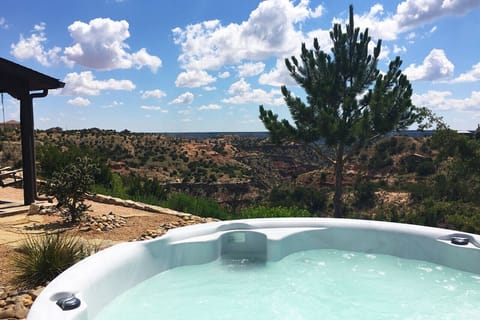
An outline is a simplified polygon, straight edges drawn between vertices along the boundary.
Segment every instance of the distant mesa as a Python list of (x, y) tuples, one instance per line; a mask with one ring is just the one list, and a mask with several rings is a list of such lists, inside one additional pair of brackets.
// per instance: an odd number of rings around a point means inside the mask
[(0, 125), (0, 130), (7, 129), (12, 129), (20, 127), (20, 122), (15, 120), (8, 120), (10, 121), (5, 122)]
[(46, 132), (61, 132), (64, 130), (60, 127), (54, 127), (47, 129)]

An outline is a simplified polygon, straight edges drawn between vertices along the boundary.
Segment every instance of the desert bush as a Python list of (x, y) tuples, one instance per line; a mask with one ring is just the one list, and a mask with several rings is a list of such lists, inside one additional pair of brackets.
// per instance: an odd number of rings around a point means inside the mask
[(42, 177), (47, 179), (52, 177), (54, 173), (59, 171), (66, 167), (69, 164), (73, 162), (78, 158), (83, 156), (88, 151), (83, 150), (72, 144), (67, 146), (63, 149), (57, 146), (49, 144), (39, 146), (37, 153), (37, 157), (39, 164), (39, 173)]
[(406, 217), (406, 221), (405, 222), (419, 225), (423, 225), (437, 227), (443, 224), (445, 215), (448, 214), (450, 207), (442, 203), (434, 201), (430, 198), (427, 198), (422, 204), (414, 213)]
[(214, 200), (206, 198), (190, 196), (190, 195), (179, 193), (172, 193), (168, 198), (162, 205), (166, 207), (175, 210), (193, 214), (203, 217), (211, 217), (221, 219), (227, 219), (229, 216), (227, 210), (221, 206)]
[(363, 179), (357, 179), (354, 185), (354, 204), (356, 208), (372, 208), (375, 204), (375, 197), (376, 199), (375, 192), (376, 188), (375, 184), (370, 181)]
[(378, 152), (371, 158), (370, 159), (368, 164), (368, 168), (372, 170), (378, 170), (383, 169), (387, 167), (392, 166), (394, 162), (392, 157), (391, 157), (386, 153), (382, 152)]
[(396, 137), (389, 137), (391, 138), (386, 138), (380, 141), (379, 140), (375, 146), (375, 149), (377, 153), (387, 153), (391, 154), (395, 153), (395, 149), (397, 145), (398, 142)]
[(417, 165), (416, 170), (416, 174), (419, 176), (425, 176), (432, 175), (436, 170), (433, 160), (429, 158), (426, 158)]
[(460, 201), (451, 201), (447, 202), (428, 199), (415, 209), (412, 213), (405, 216), (402, 222), (438, 227), (442, 227), (467, 232), (476, 233), (480, 233), (480, 211), (478, 207), (469, 203), (465, 203)]
[(445, 223), (448, 228), (454, 229), (477, 234), (480, 233), (480, 212), (477, 207), (473, 208), (472, 207), (464, 206), (463, 210), (458, 210), (458, 207), (456, 211), (451, 211), (445, 218)]
[(77, 262), (91, 254), (89, 248), (78, 238), (61, 234), (48, 234), (40, 236), (28, 236), (16, 251), (12, 257), (12, 265), (16, 275), (15, 279), (19, 286), (30, 288), (46, 284), (62, 272)]
[(54, 173), (51, 179), (48, 179), (42, 190), (46, 195), (55, 197), (58, 201), (58, 207), (63, 208), (62, 212), (66, 220), (74, 223), (78, 221), (83, 214), (90, 208), (84, 202), (86, 193), (89, 192), (94, 183), (94, 175), (98, 172), (98, 167), (87, 157), (82, 157), (64, 167), (63, 169)]
[(297, 186), (292, 191), (280, 188), (273, 188), (269, 196), (269, 207), (278, 207), (291, 208), (295, 207), (306, 210), (313, 213), (319, 213), (325, 210), (328, 200), (327, 193), (323, 190), (319, 190), (312, 188)]
[(145, 176), (140, 176), (132, 173), (127, 176), (123, 176), (122, 180), (127, 197), (132, 200), (137, 201), (158, 205), (164, 200), (166, 199), (167, 193), (166, 189), (161, 185), (156, 177), (152, 179)]
[(404, 190), (410, 193), (410, 199), (411, 199), (413, 203), (420, 203), (428, 198), (432, 197), (433, 193), (433, 191), (431, 187), (427, 184), (423, 183), (412, 183), (404, 185)]
[(240, 215), (236, 217), (241, 219), (260, 218), (288, 217), (312, 217), (311, 213), (306, 210), (295, 207), (286, 208), (284, 207), (273, 207), (258, 206), (254, 207), (251, 207), (240, 210)]

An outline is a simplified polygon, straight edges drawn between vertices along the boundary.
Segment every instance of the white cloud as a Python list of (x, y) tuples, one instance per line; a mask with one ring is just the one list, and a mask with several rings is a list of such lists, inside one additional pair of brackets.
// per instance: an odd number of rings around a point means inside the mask
[[(330, 52), (330, 50), (333, 46), (333, 43), (330, 37), (330, 30), (328, 30), (316, 29), (309, 32), (308, 32), (304, 41), (302, 41), (306, 43), (307, 48), (312, 46), (315, 38), (317, 39), (320, 48), (325, 52)], [(297, 46), (298, 51), (297, 55), (301, 54), (300, 53), (300, 47)]]
[(208, 105), (203, 105), (198, 108), (198, 110), (219, 110), (223, 108), (219, 105), (215, 104), (210, 104)]
[(472, 111), (480, 111), (480, 91), (473, 91), (469, 97), (462, 99), (455, 98), (451, 98), (453, 92), (447, 91), (429, 91), (424, 94), (416, 94), (412, 95), (412, 101), (415, 105), (424, 107), (423, 106), (427, 107), (432, 110), (437, 110)]
[(194, 99), (194, 95), (190, 92), (187, 91), (176, 98), (169, 103), (170, 104), (190, 104), (192, 103)]
[(4, 17), (0, 17), (0, 29), (8, 29), (9, 27), (9, 25), (7, 23), (5, 18)]
[[(386, 18), (382, 20), (385, 14), (383, 6), (380, 4), (374, 4), (368, 13), (361, 15), (354, 14), (355, 26), (360, 28), (362, 30), (368, 27), (369, 31), (369, 35), (370, 35), (377, 39), (392, 40), (396, 39), (397, 35), (399, 32), (399, 28), (398, 24), (394, 18), (395, 16)], [(344, 24), (348, 21), (343, 19), (342, 23)]]
[(178, 111), (178, 114), (186, 115), (191, 114), (191, 110), (189, 106), (188, 108), (184, 109)]
[[(386, 15), (382, 4), (374, 4), (368, 13), (361, 15), (355, 15), (355, 23), (362, 29), (368, 27), (371, 35), (375, 38), (380, 38), (386, 40), (395, 40), (400, 33), (404, 33), (433, 22), (448, 16), (462, 16), (480, 6), (480, 1), (476, 0), (405, 0), (398, 5), (395, 13)], [(429, 31), (434, 32), (435, 26)], [(410, 34), (409, 39), (413, 39)]]
[(227, 71), (223, 72), (222, 72), (218, 74), (218, 77), (222, 79), (224, 79), (230, 77), (230, 73)]
[(424, 0), (420, 1), (416, 0), (405, 0), (397, 6), (397, 12), (394, 18), (403, 29), (411, 29), (434, 21), (446, 16), (461, 16), (478, 7), (480, 7), (480, 2), (477, 0)]
[(75, 63), (83, 66), (101, 70), (126, 69), (133, 67), (140, 68), (147, 65), (154, 73), (161, 66), (161, 62), (160, 58), (148, 54), (145, 47), (134, 53), (128, 53), (129, 45), (124, 41), (130, 37), (129, 29), (129, 25), (126, 20), (116, 21), (106, 18), (95, 18), (88, 23), (76, 21), (67, 28), (74, 42), (73, 45), (64, 49), (64, 57), (66, 62), (70, 64)]
[(212, 91), (216, 90), (216, 87), (214, 86), (207, 86), (203, 87), (203, 90), (208, 91)]
[(313, 9), (309, 8), (309, 0), (303, 0), (296, 4), (292, 1), (286, 0), (265, 0), (260, 3), (256, 9), (252, 11), (248, 19), (239, 24), (233, 23), (223, 27), (218, 20), (207, 21), (191, 25), (184, 28), (176, 28), (172, 30), (175, 43), (181, 46), (182, 52), (179, 58), (183, 68), (188, 69), (216, 70), (225, 65), (239, 63), (246, 59), (251, 60), (262, 60), (272, 56), (283, 57), (291, 55), (297, 48), (302, 39), (302, 32), (295, 28), (296, 24), (300, 23), (310, 18), (319, 16), (322, 12), (322, 6)]
[(114, 100), (111, 104), (102, 106), (102, 108), (113, 108), (124, 105), (124, 103), (122, 102), (116, 101)]
[(444, 51), (440, 49), (433, 49), (425, 59), (421, 65), (417, 66), (413, 64), (407, 67), (404, 72), (411, 81), (425, 80), (430, 81), (441, 80), (452, 76), (454, 71), (454, 65), (450, 62), (446, 56)]
[(280, 105), (284, 104), (283, 98), (279, 90), (275, 90), (273, 89), (268, 92), (261, 89), (251, 89), (250, 85), (243, 78), (238, 81), (232, 84), (228, 90), (228, 92), (231, 96), (231, 97), (223, 99), (222, 102), (232, 104), (246, 104), (250, 103), (270, 105)]
[(257, 75), (263, 72), (265, 68), (265, 64), (262, 62), (259, 62), (255, 63), (245, 63), (237, 67), (238, 71), (238, 76), (241, 77), (248, 77)]
[(159, 89), (155, 89), (153, 90), (141, 91), (141, 97), (142, 99), (155, 98), (159, 99), (166, 96), (166, 93)]
[(452, 81), (453, 83), (472, 82), (480, 81), (480, 62), (473, 66), (471, 70), (470, 70), (465, 73), (463, 73)]
[(275, 67), (268, 72), (262, 74), (259, 78), (259, 83), (264, 85), (268, 85), (278, 87), (284, 85), (291, 86), (297, 84), (292, 77), (291, 77), (283, 59), (277, 59)]
[[(259, 78), (259, 83), (263, 85), (268, 85), (276, 87), (283, 86), (281, 85), (294, 86), (298, 84), (294, 80), (290, 75), (288, 70), (286, 67), (284, 58), (279, 58), (276, 60), (276, 64), (274, 68), (267, 72), (262, 74)], [(329, 30), (324, 30), (319, 29), (308, 32), (304, 42), (309, 49), (312, 45), (316, 37), (318, 42), (321, 49), (326, 52), (330, 52), (330, 50), (333, 45), (330, 37)], [(291, 53), (299, 57), (300, 53), (300, 48), (298, 45), (296, 53)]]
[(228, 92), (228, 93), (232, 95), (236, 95), (244, 93), (250, 90), (250, 86), (243, 78), (238, 81), (232, 84), (229, 89)]
[(84, 71), (86, 72), (76, 73), (76, 72), (67, 74), (63, 81), (65, 83), (65, 87), (62, 89), (61, 94), (68, 95), (99, 95), (101, 90), (118, 90), (131, 91), (135, 89), (135, 85), (129, 80), (117, 80), (113, 79), (105, 80), (96, 80), (92, 72), (90, 71)]
[(61, 51), (61, 47), (55, 47), (48, 50), (44, 48), (44, 44), (47, 40), (46, 36), (44, 31), (46, 27), (45, 23), (40, 23), (42, 24), (35, 25), (32, 34), (27, 39), (21, 34), (19, 41), (15, 44), (11, 44), (11, 54), (18, 59), (22, 60), (27, 59), (31, 59), (33, 58), (43, 66), (49, 66), (60, 61), (59, 54)]
[(76, 98), (68, 100), (67, 103), (72, 105), (81, 106), (87, 106), (91, 104), (91, 103), (88, 99), (80, 97), (76, 97)]
[(175, 83), (177, 87), (187, 87), (192, 88), (204, 86), (216, 81), (216, 78), (212, 76), (203, 70), (192, 70), (188, 71), (182, 72), (177, 76)]
[(320, 5), (312, 11), (309, 12), (311, 12), (310, 15), (312, 18), (316, 18), (321, 16), (323, 14), (323, 10), (324, 10), (323, 6)]
[(405, 46), (397, 46), (395, 43), (394, 46), (393, 52), (394, 54), (403, 53), (407, 52), (407, 50)]
[(137, 69), (141, 69), (143, 66), (147, 66), (154, 73), (156, 73), (157, 69), (162, 66), (162, 62), (161, 59), (148, 53), (144, 47), (137, 52), (131, 55), (131, 59), (133, 63)]
[(163, 108), (159, 106), (151, 106), (143, 105), (139, 107), (144, 110), (155, 111), (159, 111), (163, 113), (168, 113), (168, 110), (161, 109)]

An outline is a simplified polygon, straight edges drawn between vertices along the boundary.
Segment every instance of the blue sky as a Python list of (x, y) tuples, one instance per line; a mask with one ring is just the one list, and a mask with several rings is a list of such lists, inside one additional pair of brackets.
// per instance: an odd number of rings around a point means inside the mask
[[(429, 107), (455, 129), (476, 129), (480, 119), (480, 0), (391, 0), (387, 1), (299, 0), (179, 0), (173, 1), (135, 0), (59, 0), (33, 1), (3, 0), (0, 15), (0, 56), (47, 74), (66, 83), (65, 89), (50, 91), (48, 98), (34, 99), (35, 127), (43, 129), (57, 126), (67, 129), (98, 127), (104, 129), (159, 132), (263, 131), (264, 127), (258, 118), (258, 105), (262, 104), (284, 118), (290, 115), (278, 89), (284, 84), (301, 96), (285, 69), (284, 58), (299, 54), (302, 41), (310, 46), (316, 36), (325, 52), (331, 48), (328, 32), (334, 22), (346, 22), (349, 4), (353, 3), (357, 27), (369, 28), (372, 39), (383, 39), (380, 68), (384, 69), (398, 55), (403, 59), (403, 69), (411, 81), (414, 89), (413, 101), (416, 105)], [(3, 101), (7, 120), (19, 118), (19, 102), (7, 95)]]

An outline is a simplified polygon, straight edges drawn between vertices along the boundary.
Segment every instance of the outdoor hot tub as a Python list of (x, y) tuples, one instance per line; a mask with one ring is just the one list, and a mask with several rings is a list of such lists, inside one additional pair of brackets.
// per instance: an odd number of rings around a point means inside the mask
[(359, 220), (318, 218), (276, 218), (214, 222), (170, 230), (165, 236), (149, 241), (123, 243), (99, 252), (68, 269), (49, 284), (35, 301), (28, 316), (28, 320), (45, 319), (194, 319), (350, 319), (354, 314), (356, 319), (425, 319), (480, 318), (480, 236), (443, 229), (393, 223)]

